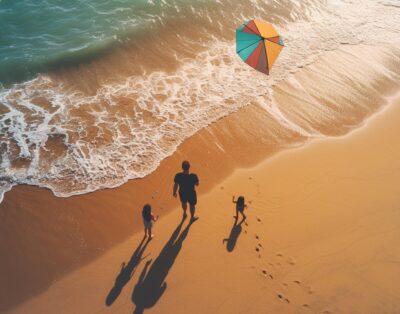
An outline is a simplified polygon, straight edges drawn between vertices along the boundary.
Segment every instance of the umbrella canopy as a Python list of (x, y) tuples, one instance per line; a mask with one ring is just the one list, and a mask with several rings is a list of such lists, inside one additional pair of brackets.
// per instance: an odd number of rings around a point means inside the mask
[(271, 24), (260, 20), (255, 19), (242, 24), (236, 31), (236, 50), (242, 60), (255, 69), (263, 73), (268, 74), (284, 45), (283, 40)]

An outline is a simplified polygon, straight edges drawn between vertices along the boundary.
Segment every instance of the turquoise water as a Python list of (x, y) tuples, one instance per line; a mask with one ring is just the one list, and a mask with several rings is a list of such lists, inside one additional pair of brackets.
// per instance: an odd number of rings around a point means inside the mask
[[(292, 8), (289, 0), (281, 1), (280, 7), (282, 11), (272, 10), (275, 4), (258, 0), (247, 1), (177, 0), (73, 0), (68, 1), (54, 0), (0, 0), (0, 83), (9, 88), (12, 83), (21, 82), (35, 77), (36, 73), (42, 73), (65, 66), (84, 63), (107, 52), (112, 49), (129, 41), (135, 41), (137, 32), (151, 37), (151, 29), (164, 28), (173, 33), (178, 33), (179, 29), (170, 28), (173, 23), (186, 23), (184, 27), (204, 25), (205, 33), (216, 27), (225, 32), (233, 31), (246, 15), (250, 17), (262, 15), (268, 17), (270, 22), (276, 22)], [(225, 29), (218, 24), (226, 21), (230, 27)], [(297, 10), (300, 14), (305, 11), (300, 6)]]
[[(277, 23), (288, 11), (293, 10), (293, 16), (307, 12), (300, 8), (292, 8), (290, 0), (280, 1), (280, 10), (272, 10), (276, 6), (268, 1), (256, 0), (236, 1), (192, 0), (74, 0), (67, 1), (55, 0), (0, 0), (0, 83), (7, 87), (14, 83), (34, 78), (36, 74), (45, 72), (65, 66), (83, 63), (129, 41), (136, 41), (138, 33), (151, 37), (151, 30), (160, 29), (172, 33), (180, 33), (179, 27), (187, 28), (202, 25), (205, 32), (219, 30), (226, 33), (232, 32), (246, 17), (265, 16), (271, 22)], [(229, 28), (223, 29), (221, 22), (228, 24)], [(320, 0), (308, 0), (312, 3)], [(177, 29), (170, 25), (179, 25)]]
[[(377, 108), (365, 106), (364, 99), (381, 94), (373, 80), (400, 81), (396, 65), (399, 59), (400, 10), (393, 0), (367, 0), (361, 4), (353, 1), (293, 0), (76, 0), (71, 1), (47, 0), (0, 0), (0, 203), (5, 192), (17, 184), (29, 184), (48, 187), (58, 196), (68, 196), (118, 186), (130, 179), (143, 177), (154, 171), (163, 159), (171, 155), (183, 141), (199, 130), (251, 103), (266, 109), (271, 120), (267, 122), (270, 134), (264, 141), (279, 149), (292, 144), (292, 139), (324, 136), (328, 130), (350, 128), (360, 123), (360, 117), (369, 115)], [(235, 28), (253, 17), (272, 23), (286, 43), (269, 76), (259, 73), (244, 63), (235, 52)], [(342, 99), (326, 91), (326, 95), (308, 90), (294, 77), (298, 71), (301, 79), (306, 67), (311, 81), (332, 67), (336, 75), (324, 78), (335, 91), (340, 91)], [(278, 85), (283, 94), (293, 95), (292, 87), (301, 94), (293, 105), (275, 101), (273, 87)], [(355, 47), (345, 54), (339, 53), (343, 47)], [(375, 47), (367, 53), (363, 54), (365, 47)]]
[(0, 0), (0, 82), (4, 84), (23, 80), (36, 74), (66, 63), (77, 62), (97, 54), (101, 53), (114, 44), (120, 42), (133, 31), (141, 27), (145, 28), (147, 23), (151, 22), (163, 6), (162, 2), (155, 3), (145, 0), (73, 0), (69, 1), (49, 0)]

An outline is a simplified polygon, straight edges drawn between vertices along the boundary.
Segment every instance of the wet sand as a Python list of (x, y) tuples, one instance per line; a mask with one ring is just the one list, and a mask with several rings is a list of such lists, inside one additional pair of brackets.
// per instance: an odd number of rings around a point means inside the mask
[[(255, 166), (283, 149), (304, 145), (309, 139), (292, 129), (284, 127), (276, 118), (276, 107), (309, 132), (320, 131), (322, 136), (346, 134), (385, 104), (384, 95), (392, 93), (398, 86), (395, 78), (400, 74), (398, 60), (388, 62), (399, 51), (396, 47), (378, 50), (372, 47), (347, 47), (335, 52), (329, 52), (319, 61), (303, 69), (288, 81), (284, 81), (274, 87), (275, 107), (261, 107), (255, 103), (251, 104), (203, 129), (182, 143), (172, 156), (162, 161), (156, 171), (142, 179), (130, 181), (120, 187), (67, 198), (57, 198), (48, 190), (30, 186), (18, 186), (6, 193), (0, 208), (0, 312), (17, 306), (23, 302), (42, 293), (52, 285), (73, 271), (89, 263), (137, 232), (141, 230), (140, 210), (144, 204), (150, 202), (157, 213), (164, 217), (177, 206), (177, 200), (171, 196), (173, 175), (180, 170), (180, 164), (183, 159), (191, 160), (193, 171), (199, 175), (201, 183), (199, 190), (200, 195), (210, 192), (237, 169)], [(373, 53), (377, 60), (392, 70), (388, 74), (379, 67), (373, 71), (365, 65), (368, 53)], [(332, 64), (331, 59), (342, 60), (340, 68), (353, 68), (355, 55), (361, 61), (357, 69), (342, 75), (338, 64)], [(388, 141), (395, 142), (396, 136), (387, 137)], [(354, 158), (348, 162), (359, 163)], [(331, 122), (332, 117), (336, 117), (335, 123)]]
[[(175, 154), (162, 162), (159, 168), (152, 174), (140, 180), (133, 180), (116, 189), (108, 189), (69, 198), (57, 198), (48, 190), (30, 186), (18, 186), (6, 193), (4, 200), (0, 205), (0, 251), (2, 256), (0, 271), (1, 282), (0, 287), (0, 311), (11, 307), (43, 291), (54, 282), (75, 268), (80, 267), (142, 228), (140, 211), (145, 203), (150, 202), (157, 213), (163, 216), (177, 205), (177, 200), (172, 197), (173, 175), (180, 170), (180, 164), (183, 159), (189, 159), (193, 165), (192, 170), (198, 173), (201, 181), (199, 192), (201, 194), (209, 190), (239, 167), (249, 167), (276, 152), (276, 145), (269, 135), (271, 125), (277, 124), (265, 110), (255, 105), (251, 105), (201, 131), (183, 143)], [(288, 138), (299, 139), (296, 135), (288, 133)], [(239, 143), (245, 143), (248, 148), (244, 151)], [(255, 122), (259, 127), (255, 129)]]
[[(156, 237), (149, 243), (142, 242), (141, 248), (135, 252), (142, 240), (144, 233), (138, 232), (91, 263), (69, 274), (49, 287), (45, 292), (16, 309), (14, 313), (64, 313), (125, 312), (183, 313), (189, 310), (194, 313), (217, 312), (224, 313), (261, 312), (284, 313), (395, 313), (400, 311), (400, 284), (394, 279), (400, 276), (398, 265), (400, 256), (397, 249), (400, 237), (398, 225), (399, 214), (400, 144), (395, 140), (399, 133), (400, 101), (396, 100), (388, 107), (368, 121), (366, 125), (344, 137), (314, 141), (303, 147), (282, 152), (252, 168), (233, 171), (236, 164), (228, 159), (221, 168), (221, 176), (228, 176), (221, 183), (207, 181), (207, 171), (215, 170), (217, 159), (201, 159), (208, 166), (192, 169), (199, 174), (202, 186), (208, 184), (214, 188), (207, 191), (202, 187), (198, 210), (200, 219), (191, 225), (186, 221), (180, 226), (181, 211), (178, 207), (165, 215), (155, 200), (155, 210), (163, 216), (155, 226)], [(245, 196), (249, 206), (247, 222), (234, 224), (234, 207), (231, 201), (232, 194)], [(177, 169), (171, 166), (186, 155), (182, 154), (163, 163), (171, 162), (166, 180), (165, 196), (170, 192), (169, 176)], [(117, 219), (110, 216), (108, 228), (114, 227), (116, 232), (124, 233), (118, 226)], [(257, 158), (257, 151), (249, 151), (252, 162), (244, 163), (248, 168)], [(212, 127), (203, 136), (206, 143), (212, 138)], [(18, 190), (34, 194), (35, 188), (22, 187)], [(114, 198), (114, 207), (122, 202), (123, 198)], [(151, 194), (150, 190), (141, 194), (144, 198)], [(177, 204), (171, 199), (170, 207)], [(134, 216), (133, 202), (130, 210)], [(97, 202), (103, 204), (105, 197)], [(131, 191), (126, 184), (127, 194)]]

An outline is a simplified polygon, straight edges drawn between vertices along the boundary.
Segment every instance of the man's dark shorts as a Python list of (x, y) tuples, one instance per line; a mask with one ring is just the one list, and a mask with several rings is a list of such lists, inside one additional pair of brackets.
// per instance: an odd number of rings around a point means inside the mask
[(192, 193), (179, 193), (180, 199), (183, 204), (189, 203), (191, 205), (196, 205), (197, 203), (197, 197), (196, 192)]

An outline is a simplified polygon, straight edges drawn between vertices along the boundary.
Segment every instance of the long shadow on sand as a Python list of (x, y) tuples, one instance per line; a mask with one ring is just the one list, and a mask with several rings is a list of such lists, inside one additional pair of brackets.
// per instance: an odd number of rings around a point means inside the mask
[(132, 300), (136, 307), (133, 314), (140, 314), (144, 312), (144, 310), (152, 307), (156, 304), (163, 294), (167, 287), (165, 280), (179, 253), (182, 247), (183, 242), (186, 238), (193, 221), (191, 221), (185, 229), (179, 234), (183, 225), (184, 219), (183, 219), (175, 230), (166, 244), (150, 268), (151, 260), (147, 262), (134, 289), (132, 296)]
[(145, 241), (145, 236), (137, 248), (134, 252), (129, 261), (128, 264), (122, 263), (121, 270), (117, 277), (116, 276), (115, 282), (113, 287), (106, 298), (105, 302), (107, 306), (112, 305), (114, 301), (118, 298), (124, 286), (128, 283), (131, 278), (136, 267), (141, 261), (143, 259), (142, 256), (150, 240)]
[(236, 218), (233, 225), (230, 233), (229, 238), (223, 239), (223, 243), (227, 243), (226, 247), (228, 252), (232, 252), (236, 246), (237, 240), (240, 234), (241, 234), (242, 228), (241, 226), (244, 221), (244, 219), (241, 220), (239, 224), (238, 221), (238, 219)]

